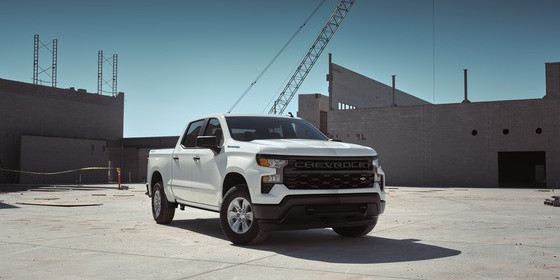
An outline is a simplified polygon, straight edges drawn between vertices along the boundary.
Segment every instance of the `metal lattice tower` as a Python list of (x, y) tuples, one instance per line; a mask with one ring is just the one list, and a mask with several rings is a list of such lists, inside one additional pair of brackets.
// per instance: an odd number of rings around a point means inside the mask
[(98, 77), (97, 90), (97, 94), (101, 95), (102, 94), (103, 80), (103, 70), (102, 72), (103, 66), (103, 52), (104, 51), (100, 50), (98, 52)]
[[(39, 75), (43, 73), (47, 75), (51, 78), (51, 86), (56, 88), (57, 82), (57, 39), (53, 39), (52, 44), (47, 44), (47, 45), (40, 41), (39, 34), (34, 35), (34, 47), (33, 70), (33, 84), (37, 84), (45, 82), (39, 79)], [(45, 69), (39, 66), (39, 54), (41, 48), (45, 48), (52, 54), (51, 67)], [(51, 75), (46, 71), (51, 70)], [(51, 47), (48, 46), (51, 45)]]
[(38, 68), (39, 48), (39, 35), (34, 35), (34, 51), (33, 70), (33, 84), (38, 84)]
[(52, 67), (51, 71), (52, 75), (51, 74), (52, 80), (51, 85), (53, 86), (51, 87), (56, 87), (57, 83), (57, 39), (54, 39), (52, 43), (53, 44), (52, 55)]
[(112, 67), (113, 65), (112, 73), (113, 71), (112, 86), (112, 95), (114, 98), (117, 94), (117, 68), (118, 58), (117, 54), (113, 54), (113, 62)]
[[(111, 93), (113, 97), (117, 95), (117, 73), (118, 55), (113, 53), (112, 57), (112, 61), (104, 57), (102, 50), (98, 50), (98, 77), (97, 90), (97, 94), (101, 95), (104, 93)], [(105, 63), (109, 64), (112, 68), (112, 77), (111, 84), (103, 78), (103, 64)], [(103, 91), (103, 84), (105, 84), (111, 88), (111, 91)]]
[(331, 15), (329, 19), (316, 39), (302, 60), (294, 73), (274, 103), (273, 107), (269, 110), (269, 114), (282, 114), (311, 70), (328, 43), (356, 0), (342, 0), (337, 6)]

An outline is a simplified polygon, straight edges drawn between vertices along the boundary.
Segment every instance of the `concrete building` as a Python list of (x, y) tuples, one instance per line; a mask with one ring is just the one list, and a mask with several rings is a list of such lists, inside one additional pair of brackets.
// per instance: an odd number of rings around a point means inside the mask
[(381, 156), (380, 161), (387, 175), (387, 184), (394, 185), (437, 187), (560, 187), (560, 63), (546, 63), (546, 95), (541, 99), (462, 103), (434, 105), (398, 90), (393, 95), (393, 88), (330, 62), (327, 79), (329, 83), (329, 96), (318, 94), (299, 95), (299, 116), (308, 120), (333, 138), (374, 147)]
[[(81, 89), (62, 89), (0, 79), (0, 184), (5, 183), (59, 184), (66, 183), (105, 183), (118, 180), (116, 172), (107, 168), (122, 168), (122, 182), (142, 182), (146, 179), (147, 157), (150, 149), (167, 148), (174, 147), (178, 137), (123, 138), (124, 108), (124, 92), (114, 97), (89, 93)], [(67, 171), (90, 167), (103, 167), (108, 169), (96, 170), (85, 170), (53, 175), (47, 175), (42, 173)], [(35, 172), (38, 174), (10, 172), (6, 169)]]
[[(123, 138), (123, 122), (124, 94), (120, 93), (115, 97), (92, 94), (80, 89), (63, 89), (0, 79), (0, 168), (40, 172), (54, 172), (92, 166), (107, 166), (110, 159), (110, 152), (107, 146), (107, 140), (117, 140)], [(109, 173), (106, 170), (48, 176), (36, 174), (22, 174), (0, 171), (0, 183), (36, 183), (107, 182)]]

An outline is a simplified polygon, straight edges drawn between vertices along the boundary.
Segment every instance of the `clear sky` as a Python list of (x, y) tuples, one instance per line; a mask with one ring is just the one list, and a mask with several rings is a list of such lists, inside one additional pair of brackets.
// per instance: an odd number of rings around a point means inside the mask
[[(90, 92), (97, 92), (97, 52), (102, 49), (107, 58), (116, 53), (119, 57), (118, 91), (125, 91), (125, 137), (178, 135), (186, 122), (200, 115), (217, 112), (226, 112), (318, 4), (321, 0), (153, 1), (113, 1), (3, 0), (0, 9), (0, 78), (32, 83), (33, 67), (33, 36), (38, 33), (42, 42), (47, 43), (58, 38), (58, 88), (82, 88)], [(479, 101), (540, 98), (545, 94), (544, 62), (560, 62), (560, 0), (357, 0), (298, 93), (327, 93), (328, 53), (332, 53), (334, 63), (387, 84), (391, 84), (391, 75), (397, 75), (397, 88), (433, 103), (455, 103), (463, 100), (463, 68), (469, 68), (469, 99), (474, 102)], [(299, 35), (233, 112), (243, 113), (267, 113), (271, 102), (280, 91), (332, 12), (339, 0), (327, 0)], [(39, 65), (44, 68), (50, 67), (50, 53), (41, 48)], [(285, 111), (297, 112), (297, 96)], [(105, 65), (105, 79), (111, 79), (110, 66)], [(49, 80), (49, 76), (41, 75), (40, 79)]]

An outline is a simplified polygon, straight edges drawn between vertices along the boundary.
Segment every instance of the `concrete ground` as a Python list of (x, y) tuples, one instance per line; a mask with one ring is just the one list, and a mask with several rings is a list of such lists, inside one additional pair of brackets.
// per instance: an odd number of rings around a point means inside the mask
[[(246, 247), (235, 246), (225, 239), (219, 225), (218, 214), (195, 209), (177, 210), (174, 221), (169, 226), (157, 225), (151, 217), (150, 201), (144, 194), (144, 186), (132, 184), (129, 190), (116, 190), (114, 185), (79, 187), (74, 186), (19, 188), (0, 186), (0, 279), (320, 279), (560, 279), (560, 207), (544, 206), (544, 200), (559, 193), (533, 189), (446, 189), (397, 187), (388, 189), (386, 213), (380, 217), (378, 225), (368, 236), (361, 238), (341, 238), (329, 229), (275, 232), (262, 244)], [(27, 205), (17, 203), (86, 204), (103, 205), (68, 207)]]

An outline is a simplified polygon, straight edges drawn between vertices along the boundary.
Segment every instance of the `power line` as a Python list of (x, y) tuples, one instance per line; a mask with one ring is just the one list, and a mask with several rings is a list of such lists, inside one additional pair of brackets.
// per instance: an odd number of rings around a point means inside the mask
[(266, 66), (260, 73), (257, 77), (249, 86), (237, 100), (233, 105), (228, 111), (229, 114), (233, 110), (245, 96), (258, 81), (270, 67), (276, 60), (285, 49), (299, 33), (308, 22), (322, 5), (327, 0), (322, 0), (320, 3), (307, 18), (302, 25), (300, 25), (298, 29), (296, 31), (291, 37), (283, 46), (280, 50)]

